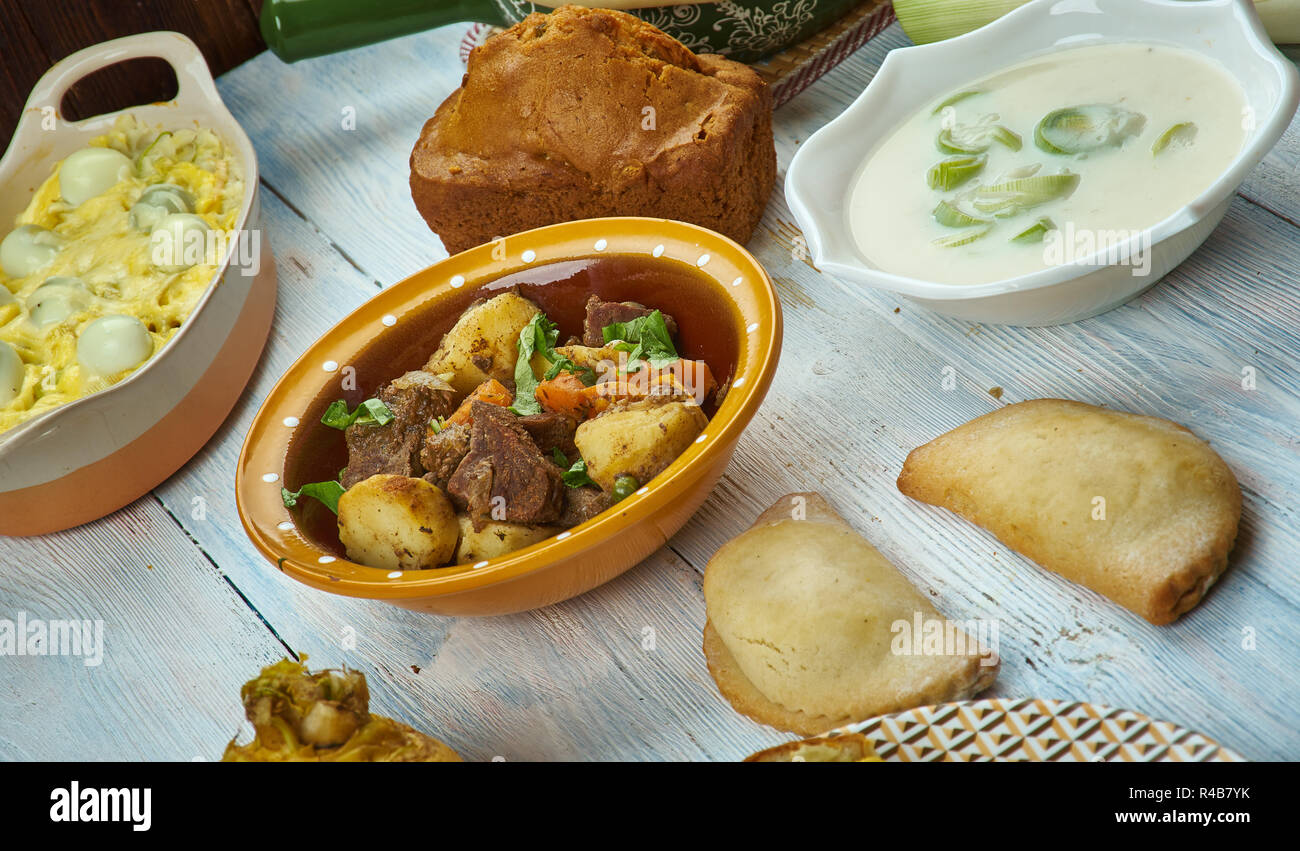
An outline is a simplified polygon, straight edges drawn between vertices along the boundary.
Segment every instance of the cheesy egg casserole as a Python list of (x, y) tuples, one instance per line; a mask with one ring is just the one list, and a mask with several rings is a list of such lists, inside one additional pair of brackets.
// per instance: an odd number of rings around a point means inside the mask
[(234, 239), (244, 188), (240, 165), (225, 142), (210, 130), (145, 127), (128, 115), (119, 118), (110, 132), (59, 162), (0, 243), (0, 433), (47, 411), (107, 387), (125, 378), (159, 351), (191, 315)]

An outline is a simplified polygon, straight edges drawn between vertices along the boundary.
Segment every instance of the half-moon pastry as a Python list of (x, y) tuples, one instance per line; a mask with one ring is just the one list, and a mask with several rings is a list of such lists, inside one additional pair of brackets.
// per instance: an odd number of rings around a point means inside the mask
[(897, 481), (901, 492), (920, 501), (944, 507), (991, 531), (1008, 546), (1052, 571), (1096, 591), (1157, 625), (1168, 624), (1196, 605), (1225, 568), (1237, 531), (1243, 499), (1231, 469), (1210, 446), (1183, 426), (1163, 419), (1109, 410), (1067, 400), (1041, 399), (1010, 405), (977, 418), (912, 451)]
[(746, 758), (743, 762), (881, 762), (870, 740), (858, 733), (843, 733), (835, 735), (792, 741), (756, 753)]
[[(832, 509), (818, 493), (785, 495), (758, 518), (751, 528), (720, 548), (707, 565), (703, 584), (708, 619), (704, 631), (704, 654), (719, 690), (738, 711), (762, 723), (804, 735), (816, 735), (851, 722), (918, 706), (966, 698), (992, 685), (999, 664), (995, 652), (943, 617), (911, 583)], [(950, 640), (924, 644), (921, 634), (945, 636)]]

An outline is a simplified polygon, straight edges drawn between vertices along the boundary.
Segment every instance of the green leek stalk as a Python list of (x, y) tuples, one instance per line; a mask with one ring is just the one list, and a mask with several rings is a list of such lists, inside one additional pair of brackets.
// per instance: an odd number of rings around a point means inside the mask
[[(948, 39), (971, 31), (983, 26), (1025, 4), (1026, 0), (894, 0), (893, 4), (896, 15), (904, 31), (915, 44), (923, 44)], [(1256, 9), (1269, 36), (1277, 44), (1300, 44), (1300, 0), (1255, 0)]]

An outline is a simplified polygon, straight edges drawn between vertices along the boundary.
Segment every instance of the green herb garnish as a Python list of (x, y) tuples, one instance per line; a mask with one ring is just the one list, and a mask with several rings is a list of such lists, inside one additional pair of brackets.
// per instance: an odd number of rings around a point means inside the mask
[(340, 481), (330, 481), (305, 484), (297, 492), (292, 492), (285, 488), (281, 488), (282, 501), (286, 508), (292, 508), (296, 506), (299, 499), (303, 497), (310, 497), (315, 498), (337, 515), (339, 499), (345, 491)]
[(509, 410), (520, 416), (524, 416), (540, 413), (542, 408), (534, 395), (539, 383), (534, 374), (531, 364), (531, 359), (534, 353), (552, 351), (559, 334), (558, 327), (539, 311), (521, 331), (517, 343), (518, 354), (515, 369), (515, 399)]
[(539, 383), (532, 369), (531, 360), (534, 354), (541, 354), (551, 365), (545, 374), (543, 380), (552, 380), (563, 370), (578, 375), (583, 382), (589, 386), (595, 384), (595, 372), (589, 368), (576, 365), (572, 360), (561, 355), (554, 349), (559, 335), (559, 328), (543, 314), (538, 312), (521, 331), (517, 343), (518, 354), (515, 369), (515, 400), (510, 410), (520, 416), (540, 413), (542, 409), (534, 396)]
[(599, 487), (590, 477), (587, 472), (585, 459), (579, 458), (567, 471), (562, 474), (562, 479), (565, 485), (571, 488), (577, 488), (589, 485)]
[(544, 376), (544, 380), (550, 380), (554, 378), (561, 372), (568, 372), (578, 376), (586, 386), (593, 386), (596, 382), (595, 372), (590, 367), (580, 366), (570, 359), (560, 354), (553, 349), (549, 352), (543, 353), (544, 357), (551, 361), (551, 366)]
[(385, 426), (395, 418), (391, 410), (379, 399), (374, 398), (363, 401), (354, 411), (349, 412), (346, 400), (337, 400), (329, 406), (321, 419), (321, 423), (332, 428), (343, 430), (354, 424)]
[(662, 313), (656, 309), (650, 314), (622, 323), (613, 323), (601, 329), (605, 343), (619, 342), (615, 349), (629, 353), (629, 361), (646, 360), (653, 366), (657, 368), (672, 364), (680, 359), (672, 340)]

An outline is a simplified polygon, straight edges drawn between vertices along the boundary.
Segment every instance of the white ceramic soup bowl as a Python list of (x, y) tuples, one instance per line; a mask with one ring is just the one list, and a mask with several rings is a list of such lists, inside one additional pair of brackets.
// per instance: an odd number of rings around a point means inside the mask
[[(899, 293), (939, 312), (971, 321), (1019, 325), (1048, 325), (1077, 321), (1121, 305), (1156, 283), (1201, 244), (1223, 217), (1239, 185), (1286, 131), (1300, 99), (1297, 68), (1270, 43), (1249, 0), (1035, 0), (982, 28), (947, 41), (892, 50), (865, 91), (846, 110), (804, 142), (788, 169), (785, 185), (787, 201), (805, 235), (817, 268), (844, 281)], [(1115, 42), (1147, 42), (1186, 48), (1217, 61), (1241, 85), (1252, 121), (1240, 152), (1219, 177), (1189, 204), (1120, 245), (1105, 247), (1089, 256), (1000, 281), (969, 285), (933, 282), (889, 273), (874, 267), (860, 254), (849, 227), (848, 203), (861, 163), (901, 124), (923, 106), (950, 91), (1023, 60), (1062, 49)]]
[[(0, 433), (0, 535), (33, 535), (60, 530), (102, 517), (142, 496), (186, 463), (218, 428), (241, 393), (258, 360), (269, 331), (275, 303), (275, 264), (261, 224), (257, 161), (251, 142), (222, 102), (202, 54), (190, 39), (176, 32), (152, 32), (109, 41), (79, 51), (56, 63), (34, 86), (0, 167), (0, 235), (6, 234), (56, 163), (110, 130), (120, 114), (131, 113), (144, 125), (206, 127), (221, 135), (243, 167), (245, 185), (236, 230), (249, 235), (255, 256), (234, 239), (191, 315), (161, 350), (127, 378), (105, 389), (48, 411)], [(66, 91), (83, 77), (120, 62), (143, 57), (160, 57), (170, 63), (179, 84), (176, 98), (71, 122), (58, 111)]]

